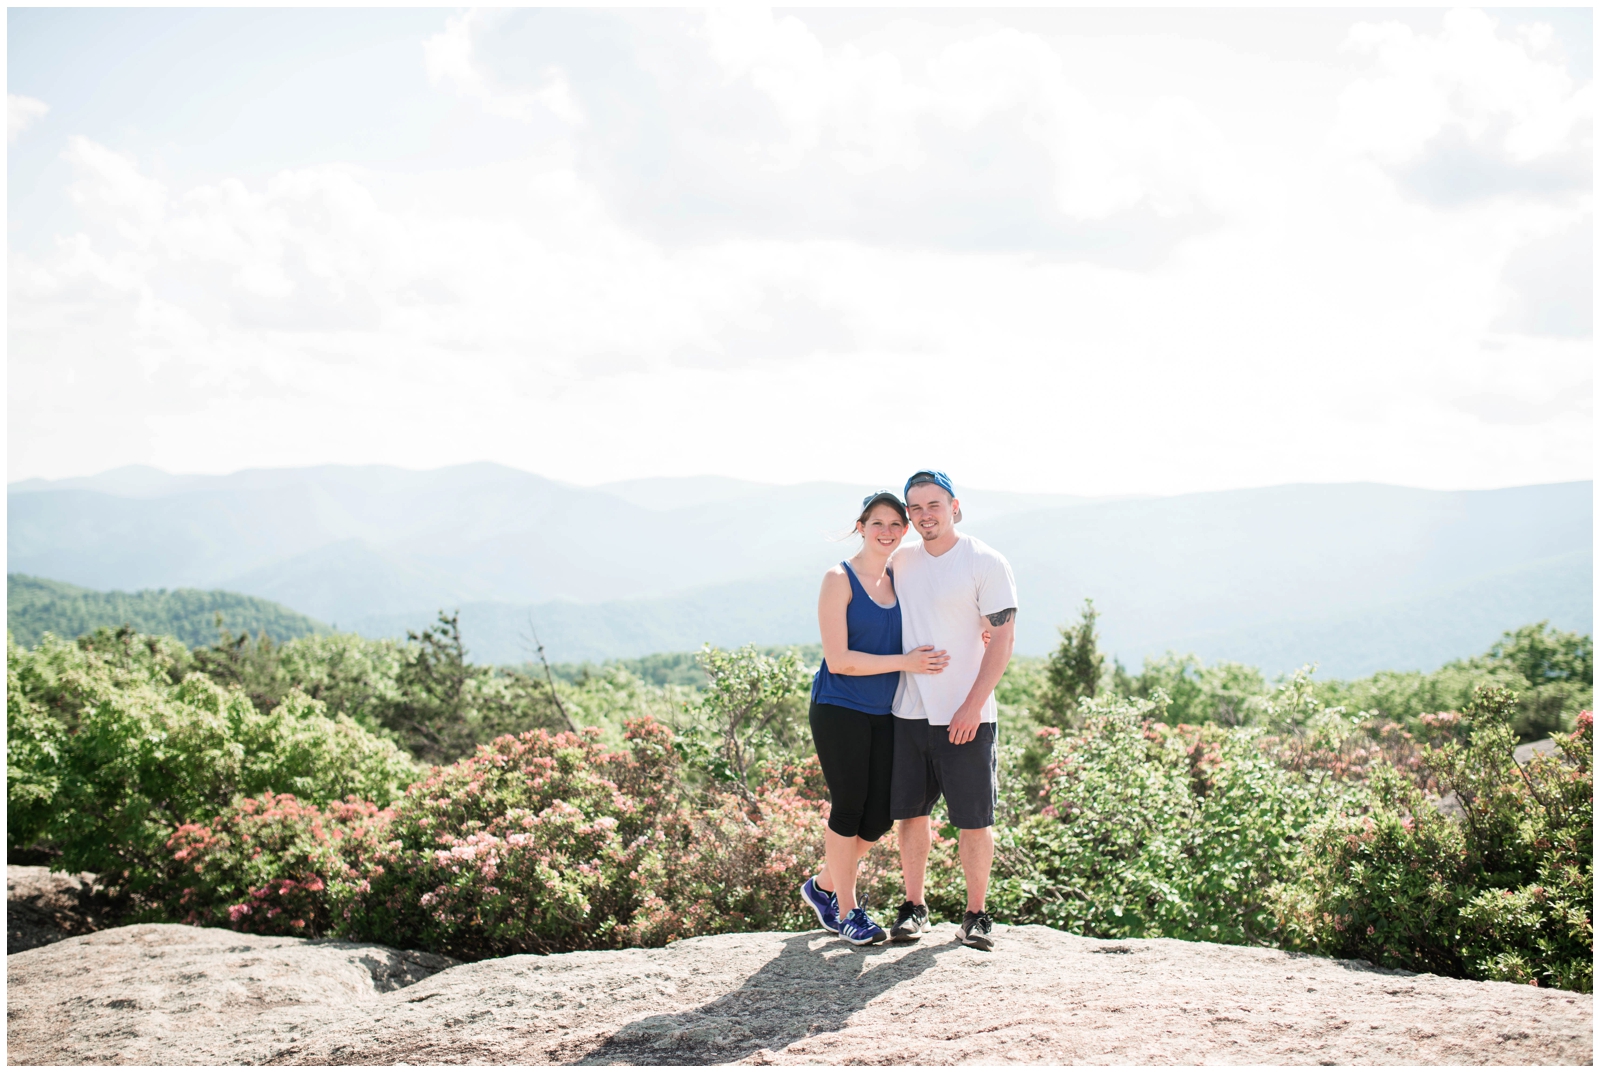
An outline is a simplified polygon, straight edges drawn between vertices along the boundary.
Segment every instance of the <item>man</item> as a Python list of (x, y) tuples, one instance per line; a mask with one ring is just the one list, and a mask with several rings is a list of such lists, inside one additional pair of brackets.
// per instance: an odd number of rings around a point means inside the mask
[(907, 653), (924, 644), (948, 651), (947, 668), (939, 675), (903, 675), (894, 702), (894, 764), (891, 785), (891, 817), (899, 822), (899, 839), (906, 897), (889, 936), (898, 940), (918, 939), (929, 923), (923, 886), (931, 841), (930, 812), (942, 794), (952, 823), (959, 829), (959, 851), (967, 888), (967, 910), (958, 934), (963, 943), (985, 950), (993, 949), (992, 922), (984, 907), (993, 855), (992, 824), (997, 803), (996, 706), (993, 693), (1013, 654), (1017, 596), (1011, 567), (1001, 554), (954, 529), (962, 513), (948, 475), (923, 469), (907, 480), (904, 496), (911, 524), (922, 541), (907, 541), (891, 558), (896, 592), (901, 603), (903, 647)]

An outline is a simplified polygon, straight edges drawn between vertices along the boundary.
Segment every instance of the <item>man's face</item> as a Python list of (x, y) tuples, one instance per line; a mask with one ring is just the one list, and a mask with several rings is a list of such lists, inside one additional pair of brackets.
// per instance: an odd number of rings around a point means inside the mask
[(936, 484), (925, 483), (913, 486), (908, 493), (906, 502), (911, 523), (924, 541), (935, 541), (950, 530), (954, 524), (953, 515), (958, 502)]

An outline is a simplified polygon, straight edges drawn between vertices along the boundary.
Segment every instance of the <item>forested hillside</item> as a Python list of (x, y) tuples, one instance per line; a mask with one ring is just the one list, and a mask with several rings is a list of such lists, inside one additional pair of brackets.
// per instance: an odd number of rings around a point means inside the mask
[(224, 628), (256, 634), (263, 633), (282, 642), (328, 629), (323, 624), (271, 601), (230, 592), (187, 589), (128, 592), (97, 592), (61, 582), (19, 574), (7, 574), (8, 630), (20, 645), (36, 645), (47, 631), (68, 640), (102, 627), (130, 626), (141, 633), (174, 637), (189, 645), (205, 645), (217, 640), (219, 624)]

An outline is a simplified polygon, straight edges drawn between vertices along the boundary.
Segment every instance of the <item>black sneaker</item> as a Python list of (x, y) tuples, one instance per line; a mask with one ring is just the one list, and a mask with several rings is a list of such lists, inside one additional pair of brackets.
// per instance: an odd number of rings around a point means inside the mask
[(926, 905), (914, 904), (906, 900), (900, 907), (895, 922), (890, 930), (890, 938), (894, 941), (913, 941), (919, 939), (928, 926), (929, 916)]
[(978, 912), (967, 911), (964, 920), (957, 933), (962, 943), (986, 951), (993, 949), (993, 940), (991, 936), (993, 925), (992, 919), (986, 911)]

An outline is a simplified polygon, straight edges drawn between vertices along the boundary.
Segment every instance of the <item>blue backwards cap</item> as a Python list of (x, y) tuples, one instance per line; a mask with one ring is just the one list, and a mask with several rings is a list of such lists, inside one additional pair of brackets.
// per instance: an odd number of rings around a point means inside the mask
[(941, 471), (933, 470), (919, 470), (910, 477), (906, 483), (903, 494), (908, 497), (911, 487), (920, 484), (932, 483), (942, 488), (954, 499), (954, 491), (949, 477)]

